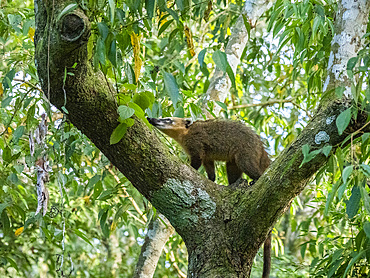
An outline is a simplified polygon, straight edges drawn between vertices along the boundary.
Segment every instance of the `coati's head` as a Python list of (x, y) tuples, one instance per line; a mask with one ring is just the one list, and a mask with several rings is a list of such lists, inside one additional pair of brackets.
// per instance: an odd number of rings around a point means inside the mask
[(192, 123), (192, 121), (188, 119), (173, 117), (162, 118), (160, 119), (155, 118), (147, 118), (148, 122), (160, 130), (167, 135), (171, 137), (180, 143), (182, 142), (182, 140), (183, 136), (187, 134), (188, 130)]

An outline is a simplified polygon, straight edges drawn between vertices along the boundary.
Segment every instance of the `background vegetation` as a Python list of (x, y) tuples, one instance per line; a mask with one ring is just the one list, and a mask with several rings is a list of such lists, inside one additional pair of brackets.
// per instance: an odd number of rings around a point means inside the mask
[[(131, 277), (142, 245), (147, 221), (156, 215), (156, 211), (82, 134), (70, 124), (65, 116), (50, 105), (40, 88), (34, 61), (34, 12), (33, 1), (0, 1), (0, 95), (1, 99), (0, 118), (0, 275), (6, 277), (55, 277), (60, 276), (93, 277)], [(223, 50), (243, 5), (242, 1), (199, 1), (81, 0), (68, 6), (66, 12), (79, 6), (85, 10), (94, 24), (88, 50), (94, 67), (103, 71), (107, 79), (112, 82), (121, 107), (122, 125), (112, 136), (112, 142), (119, 140), (130, 123), (126, 121), (137, 105), (151, 117), (173, 116), (199, 118), (204, 117), (199, 100), (210, 84), (210, 78), (215, 67), (226, 68)], [(335, 1), (304, 0), (299, 2), (278, 1), (263, 17), (255, 35), (250, 37), (234, 78), (235, 83), (225, 103), (208, 103), (223, 107), (222, 117), (246, 121), (261, 135), (272, 158), (277, 155), (295, 139), (312, 115), (321, 97), (333, 33), (333, 20), (336, 9)], [(368, 163), (370, 133), (365, 133), (345, 148), (340, 148), (301, 195), (295, 199), (290, 208), (273, 231), (273, 246), (272, 277), (367, 277), (370, 273), (370, 200), (367, 179), (370, 174)], [(157, 268), (155, 277), (177, 277), (181, 271), (186, 273), (187, 253), (181, 238), (175, 233), (169, 240)], [(46, 151), (51, 163), (50, 181), (47, 185), (50, 194), (49, 213), (44, 217), (35, 214), (37, 206), (35, 162), (39, 154)], [(367, 44), (356, 58), (351, 60), (347, 67), (349, 74), (358, 78), (353, 87), (356, 101), (366, 107), (370, 98), (368, 83), (369, 48)], [(47, 150), (37, 146), (33, 157), (30, 152), (29, 136), (38, 126), (42, 113), (48, 114), (49, 130), (46, 139)], [(187, 159), (181, 148), (169, 139), (163, 137), (175, 155)], [(217, 183), (226, 184), (225, 166), (220, 163), (217, 167)], [(253, 277), (261, 275), (262, 259), (257, 255)], [(66, 69), (65, 78), (71, 73)]]

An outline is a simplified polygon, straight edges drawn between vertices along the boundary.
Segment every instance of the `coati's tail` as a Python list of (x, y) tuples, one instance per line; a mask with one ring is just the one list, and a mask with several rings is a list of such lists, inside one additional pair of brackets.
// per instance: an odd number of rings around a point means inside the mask
[(262, 278), (269, 278), (270, 271), (271, 267), (271, 232), (270, 232), (267, 237), (264, 243), (264, 252), (263, 259), (264, 257), (263, 267), (263, 271)]

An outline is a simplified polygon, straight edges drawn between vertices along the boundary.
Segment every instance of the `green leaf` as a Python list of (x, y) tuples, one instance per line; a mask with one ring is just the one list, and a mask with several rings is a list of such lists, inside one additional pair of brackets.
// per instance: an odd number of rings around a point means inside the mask
[(116, 41), (114, 40), (111, 42), (111, 46), (109, 50), (108, 57), (108, 58), (114, 67), (117, 67), (117, 58), (116, 45)]
[(98, 38), (97, 43), (96, 55), (97, 55), (99, 62), (103, 65), (105, 65), (106, 64), (105, 57), (106, 50), (104, 42), (101, 38)]
[(121, 105), (118, 107), (118, 111), (120, 118), (119, 117), (120, 122), (124, 121), (124, 120), (129, 118), (135, 113), (135, 109), (129, 107), (125, 105)]
[(131, 102), (127, 104), (129, 105), (128, 106), (134, 109), (135, 110), (135, 114), (138, 118), (143, 119), (145, 119), (145, 113), (141, 108), (140, 106), (135, 103)]
[(300, 167), (304, 166), (302, 165), (310, 161), (315, 158), (318, 154), (322, 152), (322, 149), (317, 150), (310, 152), (309, 153), (310, 148), (308, 144), (306, 144), (302, 146), (302, 152), (304, 156), (304, 159), (303, 159), (301, 164)]
[(92, 197), (92, 199), (94, 199), (98, 198), (102, 191), (103, 191), (103, 187), (102, 182), (100, 179), (95, 185), (94, 187), (94, 191)]
[(363, 228), (367, 237), (370, 239), (370, 222), (368, 221), (364, 223)]
[(90, 178), (88, 182), (86, 187), (89, 188), (93, 186), (101, 179), (101, 175), (95, 175), (91, 178)]
[(343, 94), (345, 90), (345, 87), (339, 86), (341, 87), (336, 87), (335, 89), (335, 93), (338, 98), (342, 98)]
[(329, 192), (326, 202), (325, 206), (324, 215), (327, 216), (328, 214), (329, 209), (331, 204), (338, 189), (340, 182), (340, 180), (338, 180), (333, 186), (332, 190)]
[[(347, 277), (347, 274), (351, 267), (365, 254), (366, 250), (363, 250), (360, 252), (353, 258), (352, 259), (348, 265), (342, 277), (345, 278)], [(358, 252), (354, 252), (355, 255)]]
[(160, 28), (158, 32), (158, 36), (157, 34), (158, 38), (167, 28), (174, 20), (172, 20), (174, 19), (170, 20), (164, 23)]
[(88, 238), (85, 234), (85, 233), (77, 229), (74, 229), (73, 231), (76, 235), (82, 239), (87, 243), (93, 247), (94, 248), (93, 244), (90, 242)]
[(198, 55), (198, 60), (200, 67), (203, 67), (204, 58), (207, 51), (207, 48), (205, 48), (201, 50)]
[(155, 8), (156, 4), (156, 0), (145, 0), (145, 7), (147, 11), (148, 16), (150, 20), (153, 18)]
[(163, 73), (165, 88), (168, 94), (169, 95), (175, 109), (179, 98), (179, 89), (175, 79), (172, 74), (169, 73), (165, 71)]
[(137, 86), (134, 84), (127, 83), (123, 84), (123, 87), (127, 89), (128, 90), (132, 90), (132, 91), (136, 90)]
[(112, 197), (113, 193), (113, 190), (112, 189), (108, 189), (104, 191), (99, 197), (100, 198), (96, 198), (100, 201), (104, 201)]
[(349, 165), (351, 166), (347, 166), (343, 171), (342, 175), (342, 179), (344, 183), (347, 183), (347, 180), (348, 178), (351, 174), (353, 170), (353, 165)]
[(58, 15), (57, 20), (58, 21), (65, 15), (71, 12), (77, 8), (78, 6), (78, 4), (74, 3), (75, 4), (70, 4), (64, 8), (60, 14)]
[(228, 106), (224, 103), (219, 101), (216, 101), (216, 102), (220, 107), (226, 111), (228, 110), (227, 107)]
[(351, 108), (349, 108), (344, 111), (340, 113), (336, 120), (336, 127), (337, 125), (339, 135), (343, 135), (342, 134), (347, 127), (351, 119)]
[(151, 92), (147, 91), (137, 94), (135, 94), (132, 100), (135, 103), (144, 111), (146, 110), (144, 109), (150, 108), (153, 104), (155, 100), (154, 96)]
[(365, 187), (366, 183), (366, 178), (364, 181), (364, 185), (360, 187), (361, 191), (361, 196), (363, 200), (364, 206), (366, 211), (370, 216), (370, 197)]
[(5, 235), (9, 235), (11, 231), (10, 227), (10, 223), (6, 210), (3, 210), (1, 215), (1, 219), (2, 229)]
[(324, 146), (322, 150), (323, 154), (327, 157), (328, 157), (332, 149), (332, 146), (330, 145), (326, 145), (328, 146)]
[(216, 65), (221, 71), (226, 72), (228, 64), (227, 59), (227, 57), (225, 53), (219, 50), (218, 50), (213, 53), (212, 58)]
[(110, 17), (110, 21), (112, 25), (114, 23), (115, 11), (115, 2), (116, 1), (112, 0), (107, 1), (109, 2)]
[(231, 65), (227, 65), (226, 71), (231, 81), (232, 85), (232, 86), (236, 91), (236, 85), (234, 73), (232, 70), (233, 69), (229, 66)]
[(125, 134), (127, 130), (127, 126), (126, 123), (120, 123), (114, 130), (111, 135), (110, 140), (110, 144), (112, 145), (117, 143), (122, 139)]
[(17, 143), (18, 141), (24, 133), (25, 127), (26, 126), (21, 125), (23, 126), (19, 126), (15, 131), (13, 134), (13, 139), (14, 143)]
[(1, 215), (3, 210), (11, 204), (9, 203), (0, 203), (0, 215)]
[(353, 70), (353, 69), (355, 66), (358, 60), (358, 56), (354, 57), (353, 57), (348, 60), (347, 66), (347, 70)]
[(10, 163), (11, 161), (11, 157), (12, 157), (11, 153), (11, 149), (7, 146), (3, 151), (3, 152), (2, 156), (4, 161)]
[(9, 257), (6, 257), (6, 259), (12, 267), (16, 269), (18, 272), (19, 270), (17, 263), (11, 258)]
[(244, 25), (246, 29), (248, 34), (248, 38), (250, 38), (251, 25), (250, 24), (245, 14), (242, 14)]
[(347, 214), (350, 219), (352, 219), (357, 213), (359, 209), (360, 199), (361, 201), (361, 195), (359, 186), (354, 186), (352, 189), (352, 194), (347, 204), (346, 211)]
[(105, 42), (106, 39), (109, 33), (109, 29), (105, 22), (99, 22), (97, 25), (100, 36), (103, 42)]

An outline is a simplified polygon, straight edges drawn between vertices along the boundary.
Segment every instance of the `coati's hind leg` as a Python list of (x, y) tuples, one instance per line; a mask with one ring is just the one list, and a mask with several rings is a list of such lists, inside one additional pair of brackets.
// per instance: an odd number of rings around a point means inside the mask
[(246, 173), (252, 180), (253, 178), (253, 182), (256, 182), (263, 173), (263, 169), (260, 169), (259, 162), (255, 157), (246, 157), (242, 155), (237, 155), (235, 159), (236, 163), (236, 164), (242, 172)]
[(235, 162), (236, 161), (230, 161), (226, 162), (226, 167), (228, 179), (229, 185), (235, 182), (240, 178), (241, 178), (243, 171), (239, 168)]
[(208, 160), (204, 161), (203, 160), (203, 164), (207, 173), (208, 177), (208, 179), (209, 179), (214, 182), (215, 180), (215, 170), (214, 161)]

